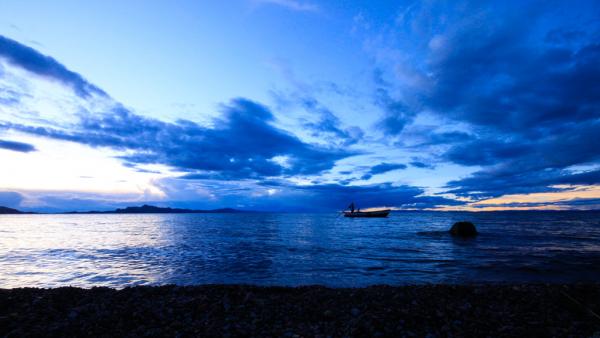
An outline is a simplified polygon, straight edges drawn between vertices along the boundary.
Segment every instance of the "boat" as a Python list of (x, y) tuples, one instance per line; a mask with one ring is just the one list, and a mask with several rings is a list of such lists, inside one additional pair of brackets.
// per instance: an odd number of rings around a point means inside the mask
[(344, 211), (344, 216), (347, 217), (374, 217), (383, 218), (387, 217), (391, 210), (392, 209), (379, 209), (381, 210), (367, 211)]
[(347, 217), (366, 217), (370, 218), (375, 217), (382, 218), (387, 217), (391, 210), (392, 209), (375, 209), (363, 211), (361, 211), (359, 207), (359, 209), (355, 210), (355, 206), (353, 201), (347, 208), (351, 210), (349, 211), (343, 211), (344, 216)]

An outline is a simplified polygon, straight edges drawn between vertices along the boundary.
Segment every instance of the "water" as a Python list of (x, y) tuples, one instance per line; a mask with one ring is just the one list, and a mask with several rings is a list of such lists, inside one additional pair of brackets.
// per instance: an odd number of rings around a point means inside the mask
[[(376, 284), (495, 282), (564, 282), (600, 280), (600, 213), (552, 212), (469, 213), (402, 212), (392, 213), (388, 219), (348, 219), (332, 214), (175, 214), (111, 215), (0, 215), (0, 287), (7, 288), (17, 287), (100, 286), (122, 287), (143, 284), (165, 284), (246, 283), (265, 285), (288, 285), (321, 284), (329, 286), (362, 286)], [(482, 234), (473, 240), (452, 239), (446, 232), (452, 223), (461, 220), (472, 220)]]

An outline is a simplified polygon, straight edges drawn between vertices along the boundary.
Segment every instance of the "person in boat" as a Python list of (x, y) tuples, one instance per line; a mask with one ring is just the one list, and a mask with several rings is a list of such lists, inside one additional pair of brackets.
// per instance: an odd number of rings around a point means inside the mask
[(348, 208), (350, 209), (351, 213), (354, 213), (355, 207), (354, 202), (352, 202), (349, 206)]

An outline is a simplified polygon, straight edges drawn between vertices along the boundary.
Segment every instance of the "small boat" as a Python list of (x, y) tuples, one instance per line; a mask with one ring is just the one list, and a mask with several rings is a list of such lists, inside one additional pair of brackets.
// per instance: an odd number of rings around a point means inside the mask
[(392, 209), (380, 209), (382, 210), (366, 211), (344, 211), (344, 216), (347, 217), (377, 217), (382, 218), (387, 217), (391, 210)]
[(391, 210), (392, 209), (380, 209), (372, 210), (360, 211), (360, 207), (359, 209), (355, 210), (355, 206), (353, 201), (348, 207), (349, 211), (343, 211), (345, 217), (375, 217), (382, 218), (387, 217)]

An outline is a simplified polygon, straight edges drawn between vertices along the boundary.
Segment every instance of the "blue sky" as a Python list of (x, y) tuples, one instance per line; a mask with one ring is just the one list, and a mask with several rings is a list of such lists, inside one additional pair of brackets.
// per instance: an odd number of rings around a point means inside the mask
[(596, 2), (533, 1), (523, 2), (403, 1), (356, 2), (281, 0), (241, 0), (224, 2), (110, 1), (6, 1), (0, 14), (0, 206), (47, 211), (105, 209), (142, 203), (195, 208), (231, 207), (261, 210), (324, 211), (341, 209), (352, 200), (364, 207), (388, 206), (404, 209), (472, 210), (598, 208), (600, 204), (600, 148), (596, 145), (600, 128), (600, 9)]

